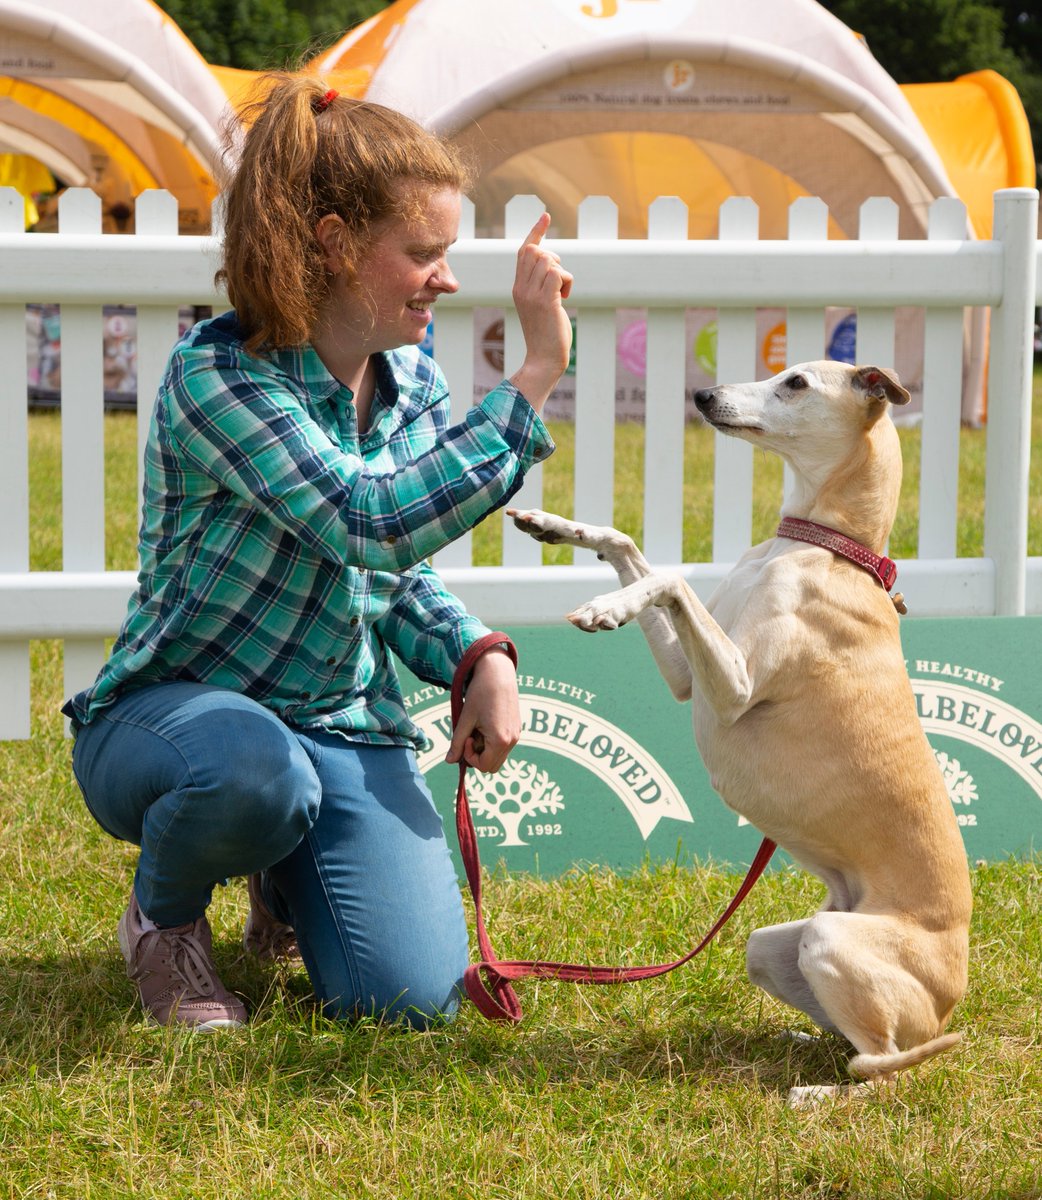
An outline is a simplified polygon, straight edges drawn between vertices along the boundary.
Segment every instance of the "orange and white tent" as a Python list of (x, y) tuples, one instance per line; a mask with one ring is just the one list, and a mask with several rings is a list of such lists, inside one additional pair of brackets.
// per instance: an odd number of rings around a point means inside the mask
[(930, 201), (966, 189), (976, 232), (990, 230), (991, 191), (1035, 181), (1026, 117), (1014, 90), (992, 73), (909, 91), (897, 85), (858, 36), (812, 0), (547, 0), (399, 0), (347, 35), (311, 65), (320, 72), (352, 68), (364, 78), (363, 94), (414, 116), (468, 147), (481, 170), (476, 197), (479, 228), (494, 230), (505, 198), (536, 189), (551, 209), (560, 234), (573, 233), (575, 204), (587, 194), (607, 194), (619, 203), (622, 236), (642, 234), (648, 202), (659, 194), (679, 195), (690, 207), (692, 236), (714, 236), (719, 205), (729, 194), (751, 195), (760, 205), (763, 237), (784, 236), (787, 206), (798, 195), (818, 195), (828, 203), (836, 236), (854, 236), (860, 203), (869, 196), (891, 196), (900, 206), (902, 236), (923, 236)]
[(188, 232), (207, 228), (215, 189), (214, 178), (220, 121), (227, 104), (226, 94), (201, 56), (170, 18), (150, 0), (0, 0), (0, 153), (35, 158), (67, 185), (91, 187), (101, 194), (106, 211), (127, 204), (145, 188), (164, 187), (177, 197), (182, 228)]
[[(799, 196), (820, 196), (830, 209), (830, 237), (857, 237), (860, 205), (869, 197), (891, 197), (898, 206), (900, 237), (926, 237), (930, 204), (939, 197), (960, 196), (968, 206), (968, 236), (990, 236), (994, 190), (1034, 184), (1034, 164), (1026, 116), (1013, 87), (990, 71), (949, 83), (901, 88), (874, 58), (865, 41), (813, 0), (429, 0), (397, 0), (311, 63), (316, 72), (355, 71), (364, 96), (404, 111), (464, 146), (479, 169), (475, 197), (478, 233), (501, 232), (504, 203), (514, 194), (535, 192), (553, 213), (555, 235), (575, 236), (577, 205), (587, 195), (608, 195), (619, 205), (619, 236), (644, 237), (649, 203), (658, 195), (679, 196), (689, 207), (689, 237), (715, 237), (720, 205), (731, 195), (751, 196), (759, 205), (761, 238), (786, 237), (789, 205)], [(972, 322), (964, 379), (963, 417), (974, 423), (983, 417), (983, 324), (979, 313)], [(914, 379), (922, 364), (914, 320), (902, 322), (895, 354), (902, 372)], [(765, 348), (759, 368), (764, 375), (777, 366)]]

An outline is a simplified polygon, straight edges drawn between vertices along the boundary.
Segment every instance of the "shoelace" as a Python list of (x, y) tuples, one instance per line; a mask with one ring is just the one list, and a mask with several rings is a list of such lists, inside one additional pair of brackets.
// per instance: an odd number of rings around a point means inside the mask
[(216, 993), (212, 977), (214, 969), (207, 954), (193, 933), (156, 930), (152, 945), (141, 957), (140, 962), (130, 973), (131, 978), (137, 979), (150, 972), (149, 961), (161, 944), (168, 948), (168, 961), (175, 974), (192, 994), (208, 997)]

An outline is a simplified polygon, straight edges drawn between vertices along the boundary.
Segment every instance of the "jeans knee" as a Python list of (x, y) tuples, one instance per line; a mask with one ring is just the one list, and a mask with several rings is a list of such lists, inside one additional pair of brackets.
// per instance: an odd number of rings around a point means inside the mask
[(302, 752), (299, 761), (284, 764), (279, 771), (265, 771), (261, 765), (235, 782), (235, 789), (239, 802), (249, 810), (251, 817), (275, 840), (281, 843), (288, 839), (294, 847), (311, 827), (317, 817), (321, 800), (321, 787), (309, 760)]
[(322, 1005), (324, 1014), (331, 1019), (350, 1022), (368, 1019), (382, 1023), (403, 1025), (416, 1030), (423, 1031), (450, 1024), (457, 1015), (462, 995), (462, 985), (457, 983), (446, 986), (442, 979), (427, 988), (420, 986), (405, 987), (392, 997), (372, 995), (365, 999), (342, 997), (325, 1000)]
[(226, 813), (247, 858), (254, 863), (248, 870), (261, 869), (286, 856), (295, 848), (314, 823), (321, 803), (321, 785), (309, 757), (289, 733), (284, 737), (257, 737), (244, 742), (240, 750), (221, 763), (217, 776), (201, 781), (203, 790), (212, 794), (214, 802)]

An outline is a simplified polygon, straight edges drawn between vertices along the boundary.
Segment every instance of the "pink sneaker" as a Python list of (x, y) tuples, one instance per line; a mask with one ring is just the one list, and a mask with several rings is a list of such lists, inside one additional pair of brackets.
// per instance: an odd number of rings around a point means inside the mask
[(244, 930), (243, 943), (245, 949), (263, 959), (282, 960), (300, 959), (300, 953), (296, 935), (291, 925), (279, 921), (271, 912), (263, 898), (260, 873), (248, 876), (247, 883), (250, 907)]
[(205, 916), (193, 922), (175, 927), (146, 930), (141, 925), (142, 915), (134, 892), (118, 926), (119, 944), (127, 964), (127, 976), (136, 982), (145, 1012), (157, 1024), (181, 1023), (202, 1030), (240, 1026), (246, 1022), (246, 1010), (242, 1002), (225, 988), (218, 976), (211, 957), (212, 945), (210, 928)]

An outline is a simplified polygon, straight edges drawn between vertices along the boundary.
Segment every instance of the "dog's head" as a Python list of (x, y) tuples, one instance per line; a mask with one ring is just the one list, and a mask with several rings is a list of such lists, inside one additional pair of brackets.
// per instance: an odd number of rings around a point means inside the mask
[(795, 451), (794, 441), (805, 444), (829, 443), (855, 436), (876, 423), (892, 404), (903, 405), (911, 399), (893, 371), (882, 367), (850, 365), (838, 362), (820, 361), (795, 365), (762, 382), (723, 385), (695, 392), (694, 400), (699, 411), (707, 422), (722, 432), (761, 444), (790, 459)]
[(795, 484), (789, 499), (790, 512), (799, 515), (815, 514), (812, 519), (846, 529), (868, 543), (884, 541), (893, 521), (901, 482), (901, 449), (894, 426), (887, 415), (890, 404), (905, 404), (911, 399), (892, 371), (884, 368), (821, 361), (796, 365), (763, 382), (715, 387), (696, 393), (695, 401), (704, 418), (717, 429), (772, 450), (786, 460), (795, 471)]

